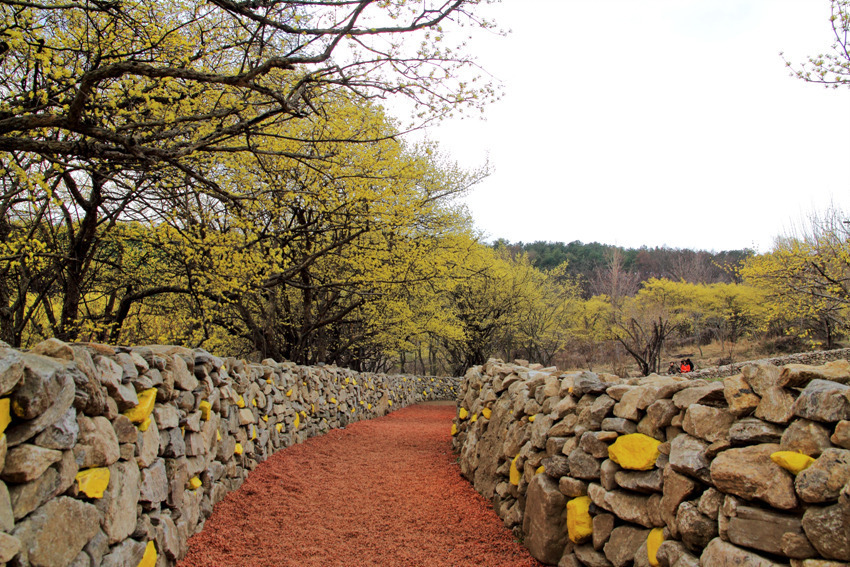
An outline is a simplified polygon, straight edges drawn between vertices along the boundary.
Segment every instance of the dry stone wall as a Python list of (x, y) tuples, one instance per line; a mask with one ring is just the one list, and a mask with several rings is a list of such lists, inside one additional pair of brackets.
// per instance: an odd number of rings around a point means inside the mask
[(462, 471), (540, 562), (561, 567), (697, 567), (753, 566), (836, 567), (850, 565), (850, 363), (841, 359), (817, 366), (754, 364), (721, 381), (655, 375), (630, 379), (588, 372), (567, 374), (537, 365), (521, 366), (494, 360), (468, 371), (460, 386), (458, 414), (451, 430)]
[(232, 358), (221, 359), (204, 351), (171, 346), (120, 348), (91, 344), (66, 344), (51, 338), (25, 353), (0, 345), (0, 563), (20, 567), (171, 566), (186, 553), (188, 537), (201, 530), (214, 505), (239, 486), (254, 467), (276, 451), (351, 422), (380, 416), (409, 404), (438, 399), (455, 399), (458, 379), (359, 373), (331, 366), (306, 367), (266, 360), (256, 365)]

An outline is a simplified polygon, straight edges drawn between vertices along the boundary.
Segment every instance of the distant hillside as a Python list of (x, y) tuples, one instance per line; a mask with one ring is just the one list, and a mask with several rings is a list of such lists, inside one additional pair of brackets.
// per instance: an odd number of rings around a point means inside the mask
[(636, 283), (652, 278), (666, 278), (677, 281), (682, 280), (693, 283), (737, 282), (735, 270), (742, 260), (752, 255), (753, 251), (748, 249), (716, 252), (710, 251), (656, 247), (626, 248), (595, 242), (585, 244), (577, 240), (569, 243), (536, 241), (532, 243), (512, 243), (502, 238), (493, 244), (494, 248), (505, 248), (514, 253), (526, 253), (534, 266), (541, 269), (551, 269), (567, 262), (567, 272), (578, 278), (586, 295), (592, 295), (598, 292), (595, 288), (595, 283), (605, 271), (610, 270), (615, 256), (619, 255), (620, 268), (634, 276)]

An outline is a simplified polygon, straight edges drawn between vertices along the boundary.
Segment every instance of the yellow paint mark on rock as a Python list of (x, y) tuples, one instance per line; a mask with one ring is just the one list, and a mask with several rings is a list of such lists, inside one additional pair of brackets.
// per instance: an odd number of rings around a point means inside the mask
[(10, 398), (2, 398), (0, 401), (0, 434), (3, 434), (8, 426), (11, 422), (10, 403)]
[(266, 381), (267, 384), (273, 384), (273, 380), (270, 378), (269, 377)]
[(336, 399), (337, 398), (331, 397), (330, 400), (331, 403), (335, 404), (335, 405), (339, 403)]
[(367, 405), (367, 410), (371, 410), (372, 409), (372, 405), (373, 404), (369, 403)]
[(483, 408), (481, 412), (482, 417), (483, 417), (489, 420), (491, 418), (492, 412), (489, 408)]
[(534, 422), (536, 418), (536, 414), (535, 414), (528, 417), (528, 421), (532, 423)]
[(123, 415), (129, 418), (132, 423), (142, 423), (149, 417), (153, 410), (156, 400), (157, 388), (151, 388), (138, 393), (138, 405), (123, 412)]
[(509, 475), (509, 480), (512, 485), (518, 486), (521, 478), (521, 474), (516, 465), (519, 455), (517, 455), (511, 462), (510, 470)]
[(155, 567), (157, 560), (157, 552), (153, 541), (149, 541), (146, 546), (144, 554), (140, 562), (137, 567)]
[(393, 401), (392, 400), (388, 400), (388, 405), (391, 407), (393, 405)]
[(255, 407), (257, 407), (258, 403), (257, 405), (257, 400), (255, 399), (250, 400), (252, 401), (252, 405)]
[(451, 435), (453, 436), (457, 435), (458, 431), (457, 424), (453, 423), (451, 429)]
[(221, 441), (222, 439), (222, 437), (220, 431), (217, 430), (216, 433), (216, 437), (217, 441)]
[(639, 433), (634, 433), (621, 436), (608, 448), (609, 458), (626, 470), (648, 470), (653, 468), (660, 453), (658, 449), (661, 442), (649, 436)]
[(288, 390), (287, 391), (285, 395), (288, 397), (291, 397), (293, 393), (293, 391), (294, 390), (290, 389)]
[(110, 472), (108, 468), (104, 467), (99, 467), (95, 468), (91, 468), (80, 471), (76, 474), (75, 479), (77, 481), (79, 490), (87, 496), (91, 498), (102, 498), (105, 490), (108, 486), (110, 478)]
[(568, 536), (571, 541), (578, 544), (584, 541), (593, 534), (592, 521), (589, 512), (591, 501), (588, 496), (583, 496), (571, 500), (567, 502), (567, 526)]
[(199, 488), (202, 486), (202, 482), (199, 477), (195, 476), (190, 479), (189, 483), (190, 487), (194, 490)]
[(262, 420), (265, 422), (268, 422), (269, 418), (267, 415), (263, 415), (265, 416), (262, 416)]
[(138, 427), (140, 431), (145, 432), (147, 431), (152, 421), (152, 419), (149, 415)]
[(659, 567), (660, 564), (657, 558), (657, 553), (664, 540), (663, 528), (653, 528), (650, 532), (647, 538), (647, 553), (649, 564), (653, 567)]
[(461, 407), (459, 411), (459, 416), (458, 414), (459, 419), (464, 420), (469, 416), (469, 412), (465, 408)]
[(545, 466), (541, 465), (536, 469), (535, 474), (540, 474), (545, 472)]
[(475, 423), (476, 422), (478, 418), (478, 414), (476, 413), (471, 416), (470, 421), (471, 423)]
[(296, 414), (294, 424), (293, 424), (295, 429), (298, 429), (300, 425), (300, 415)]
[(279, 434), (281, 432), (283, 428), (283, 424), (282, 423), (278, 423), (277, 425), (276, 423), (276, 429)]
[(211, 405), (209, 401), (204, 400), (199, 403), (199, 409), (201, 412), (201, 416), (204, 421), (209, 420), (210, 416), (211, 409)]
[(244, 408), (246, 404), (245, 405), (244, 397), (240, 395), (236, 403), (239, 408)]
[(772, 461), (783, 468), (795, 475), (809, 467), (815, 462), (815, 459), (802, 453), (790, 451), (773, 452), (770, 456)]
[(243, 453), (243, 448), (241, 444), (242, 443), (237, 442), (234, 449), (234, 453), (238, 455), (242, 455)]

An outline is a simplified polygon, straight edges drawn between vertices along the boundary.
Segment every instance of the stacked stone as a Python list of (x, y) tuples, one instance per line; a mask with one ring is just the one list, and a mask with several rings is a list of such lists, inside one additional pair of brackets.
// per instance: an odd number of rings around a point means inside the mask
[(216, 503), (241, 485), (249, 471), (276, 451), (323, 432), (425, 400), (454, 399), (458, 379), (359, 373), (333, 366), (304, 367), (267, 360), (255, 365), (233, 358), (222, 359), (204, 351), (171, 346), (120, 348), (91, 344), (67, 344), (51, 339), (24, 353), (0, 344), (0, 564), (19, 566), (170, 566), (186, 554), (188, 537), (200, 530)]
[(491, 499), (498, 514), (541, 562), (565, 567), (654, 566), (674, 567), (739, 565), (750, 566), (836, 567), (850, 565), (850, 381), (850, 363), (843, 359), (819, 366), (758, 364), (745, 367), (742, 373), (718, 382), (675, 376), (652, 376), (629, 380), (590, 372), (561, 374), (555, 369), (493, 361), (470, 370), (461, 382), (458, 413), (453, 429), (462, 472), (486, 498)]

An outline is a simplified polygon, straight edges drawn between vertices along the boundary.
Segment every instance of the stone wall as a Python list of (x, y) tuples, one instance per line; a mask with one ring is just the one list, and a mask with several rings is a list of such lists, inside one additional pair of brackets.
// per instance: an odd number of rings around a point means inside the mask
[(452, 429), (462, 471), (539, 561), (563, 567), (649, 566), (678, 567), (770, 566), (823, 567), (850, 566), (850, 385), (850, 363), (839, 359), (820, 366), (753, 364), (720, 382), (666, 375), (627, 379), (588, 372), (563, 374), (552, 368), (518, 366), (494, 360), (468, 371), (461, 384), (458, 413)]
[(705, 379), (727, 377), (741, 372), (745, 366), (756, 364), (770, 364), (776, 366), (783, 366), (789, 364), (796, 364), (819, 365), (828, 362), (841, 359), (850, 359), (850, 348), (818, 351), (799, 353), (752, 361), (748, 361), (700, 369), (687, 375), (691, 378), (701, 378)]
[(102, 345), (67, 344), (51, 339), (24, 353), (0, 344), (0, 489), (0, 564), (19, 566), (171, 566), (186, 553), (188, 536), (200, 531), (215, 505), (229, 492), (238, 488), (251, 470), (277, 450), (355, 421), (372, 418), (419, 401), (455, 398), (459, 379), (362, 374), (332, 366), (304, 367), (268, 360), (253, 365), (233, 358), (221, 359), (201, 350), (167, 346), (118, 348)]

